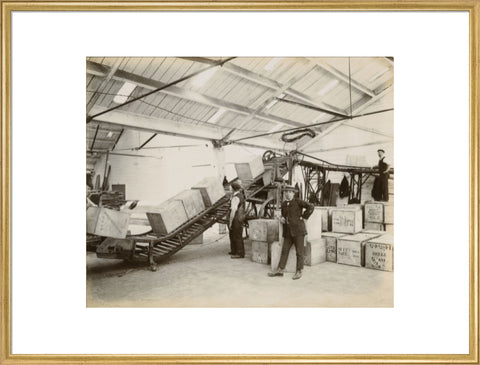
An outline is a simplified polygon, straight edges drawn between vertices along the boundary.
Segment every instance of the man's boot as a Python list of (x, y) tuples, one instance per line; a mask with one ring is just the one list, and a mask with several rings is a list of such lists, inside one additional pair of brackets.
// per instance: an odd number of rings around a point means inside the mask
[(268, 276), (271, 277), (279, 276), (283, 276), (283, 271), (285, 270), (281, 269), (278, 269), (277, 267), (277, 269), (273, 271), (268, 273)]
[(302, 276), (302, 270), (297, 270), (295, 274), (292, 278), (294, 280), (300, 279)]

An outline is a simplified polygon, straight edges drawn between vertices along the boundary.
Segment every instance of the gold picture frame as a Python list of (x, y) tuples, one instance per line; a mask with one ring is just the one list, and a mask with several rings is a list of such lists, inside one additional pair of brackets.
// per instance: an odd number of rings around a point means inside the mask
[[(479, 69), (480, 3), (476, 0), (442, 1), (354, 1), (224, 1), (206, 2), (202, 1), (138, 2), (102, 1), (70, 2), (42, 1), (34, 2), (2, 1), (2, 185), (1, 202), (2, 229), (1, 252), (1, 353), (0, 364), (31, 364), (35, 363), (62, 364), (111, 364), (115, 363), (142, 364), (174, 363), (179, 364), (204, 364), (237, 363), (260, 364), (317, 363), (424, 363), (475, 364), (479, 362), (479, 213), (479, 110)], [(11, 259), (11, 120), (11, 106), (12, 98), (11, 77), (12, 63), (11, 59), (12, 41), (12, 31), (11, 16), (14, 11), (262, 11), (290, 11), (463, 11), (469, 13), (470, 88), (469, 93), (470, 122), (469, 127), (470, 156), (469, 167), (469, 194), (470, 198), (469, 215), (469, 353), (465, 354), (370, 354), (307, 355), (299, 354), (228, 355), (216, 354), (202, 355), (198, 354), (184, 355), (130, 355), (110, 354), (106, 355), (88, 354), (12, 354), (11, 317), (12, 308)]]

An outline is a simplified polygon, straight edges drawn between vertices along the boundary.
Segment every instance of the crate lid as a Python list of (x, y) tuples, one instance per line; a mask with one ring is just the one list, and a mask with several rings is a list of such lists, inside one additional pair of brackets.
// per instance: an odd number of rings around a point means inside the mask
[(368, 233), (357, 233), (357, 234), (346, 236), (341, 238), (342, 240), (349, 241), (355, 241), (359, 242), (368, 241), (374, 238), (378, 237), (378, 234)]
[(375, 238), (370, 241), (370, 242), (374, 243), (378, 243), (393, 244), (394, 242), (394, 238), (392, 234), (388, 233), (381, 236)]
[(322, 237), (333, 237), (337, 238), (345, 236), (346, 236), (350, 235), (345, 233), (329, 232), (322, 232)]
[(372, 234), (383, 235), (388, 234), (384, 231), (374, 230), (363, 230), (359, 233), (365, 233)]
[(361, 211), (361, 206), (346, 206), (342, 207), (334, 207), (332, 210), (333, 214), (335, 212), (346, 212), (344, 211), (352, 212)]

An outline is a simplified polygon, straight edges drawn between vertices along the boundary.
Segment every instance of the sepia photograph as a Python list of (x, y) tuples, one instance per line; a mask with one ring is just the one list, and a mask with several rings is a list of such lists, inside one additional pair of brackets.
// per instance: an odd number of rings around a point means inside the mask
[(394, 56), (363, 57), (94, 57), (86, 57), (86, 307), (229, 307), (394, 308)]
[[(479, 363), (478, 231), (479, 83), (478, 46), (480, 3), (472, 0), (446, 1), (269, 1), (27, 2), (2, 2), (2, 171), (1, 308), (0, 363), (117, 364), (184, 364)], [(448, 195), (446, 186), (453, 186), (453, 197)]]

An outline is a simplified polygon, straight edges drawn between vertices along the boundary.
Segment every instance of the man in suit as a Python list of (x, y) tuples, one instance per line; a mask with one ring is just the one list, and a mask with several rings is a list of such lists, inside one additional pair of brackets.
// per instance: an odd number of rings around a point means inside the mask
[(285, 200), (282, 204), (281, 209), (281, 216), (280, 221), (283, 225), (283, 234), (284, 240), (279, 264), (277, 269), (268, 273), (268, 276), (282, 276), (285, 268), (291, 246), (294, 244), (296, 249), (296, 272), (292, 279), (296, 280), (301, 278), (304, 264), (304, 238), (307, 233), (304, 221), (308, 219), (314, 210), (314, 206), (307, 202), (294, 197), (297, 188), (288, 185), (284, 190), (285, 194)]

